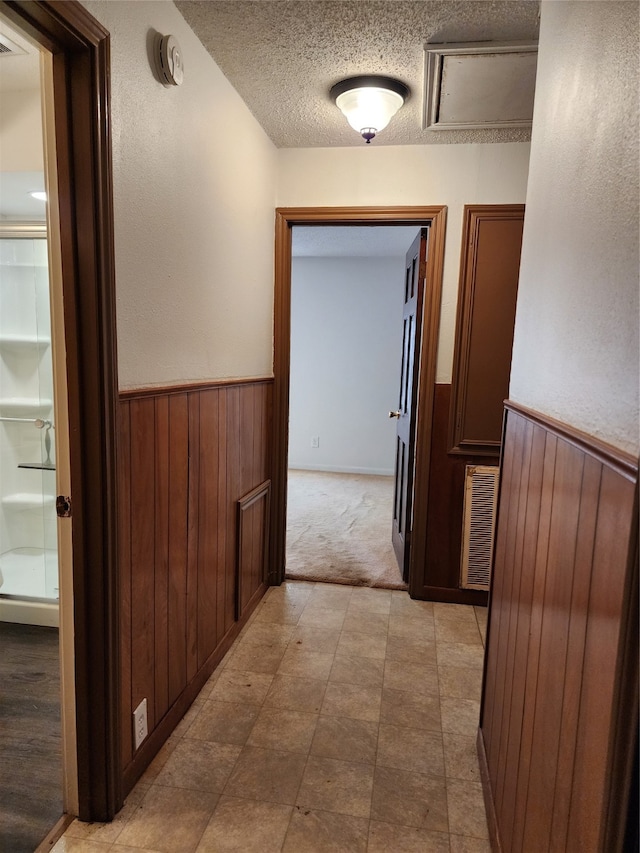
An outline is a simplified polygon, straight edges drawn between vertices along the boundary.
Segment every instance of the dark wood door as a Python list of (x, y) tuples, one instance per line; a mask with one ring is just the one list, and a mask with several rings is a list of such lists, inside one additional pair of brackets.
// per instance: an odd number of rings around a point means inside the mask
[(398, 410), (390, 412), (390, 417), (397, 417), (395, 476), (392, 533), (392, 543), (404, 581), (408, 583), (410, 537), (412, 520), (414, 465), (414, 453), (420, 340), (426, 275), (426, 264), (429, 228), (421, 228), (406, 256), (404, 296), (402, 353)]

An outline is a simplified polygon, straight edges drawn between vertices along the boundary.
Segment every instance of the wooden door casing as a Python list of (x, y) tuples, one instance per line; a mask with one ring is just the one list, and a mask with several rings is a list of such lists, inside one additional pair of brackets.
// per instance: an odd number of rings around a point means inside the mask
[(392, 542), (403, 580), (408, 582), (409, 568), (411, 527), (413, 500), (415, 426), (417, 406), (417, 388), (422, 319), (425, 286), (428, 237), (428, 228), (421, 228), (406, 256), (404, 292), (402, 350), (397, 419), (396, 442), (395, 479), (392, 524)]

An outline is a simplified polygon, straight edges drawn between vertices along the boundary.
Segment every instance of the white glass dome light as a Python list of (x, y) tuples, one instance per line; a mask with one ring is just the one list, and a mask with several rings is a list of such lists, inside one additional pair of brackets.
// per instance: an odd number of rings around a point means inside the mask
[(351, 127), (363, 136), (367, 144), (378, 133), (385, 128), (393, 116), (403, 105), (410, 93), (409, 88), (400, 81), (379, 75), (362, 75), (344, 80), (334, 85), (330, 91), (330, 96), (345, 116)]

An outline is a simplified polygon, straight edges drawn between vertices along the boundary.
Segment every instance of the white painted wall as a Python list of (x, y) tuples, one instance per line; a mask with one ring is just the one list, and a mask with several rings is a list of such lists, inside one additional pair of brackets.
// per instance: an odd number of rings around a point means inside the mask
[[(83, 4), (111, 33), (113, 150), (119, 382), (121, 388), (268, 375), (272, 373), (273, 260), (276, 149), (171, 2), (109, 2), (88, 0)], [(156, 79), (147, 54), (154, 30), (176, 36), (183, 50), (186, 77), (181, 87), (165, 87)]]
[(639, 375), (638, 328), (638, 4), (617, 2), (543, 2), (536, 97), (510, 391), (510, 396), (516, 401), (572, 425), (623, 450), (638, 453), (638, 397)]
[(358, 148), (310, 149), (283, 149), (279, 150), (278, 206), (448, 205), (448, 213), (440, 337), (438, 355), (437, 382), (451, 382), (463, 209), (465, 204), (524, 203), (528, 171), (529, 143), (483, 144), (375, 147), (374, 143)]
[[(292, 306), (289, 459), (289, 467), (316, 470), (356, 472), (374, 474), (393, 474), (396, 423), (388, 418), (389, 409), (397, 408), (401, 353), (404, 258), (325, 258), (301, 257), (292, 261)], [(312, 435), (320, 438), (318, 449), (311, 448)]]

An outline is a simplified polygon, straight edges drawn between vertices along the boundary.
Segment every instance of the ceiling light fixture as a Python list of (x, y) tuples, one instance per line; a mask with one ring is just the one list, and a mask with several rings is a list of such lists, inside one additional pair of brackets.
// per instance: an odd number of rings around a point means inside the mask
[(398, 80), (381, 75), (361, 75), (346, 79), (334, 85), (330, 91), (330, 96), (345, 116), (351, 127), (363, 136), (366, 143), (370, 143), (377, 133), (384, 129), (395, 114), (403, 105), (410, 95), (409, 87)]
[(47, 197), (46, 192), (42, 191), (33, 191), (29, 192), (30, 197), (31, 196), (35, 199), (42, 201), (47, 201)]

